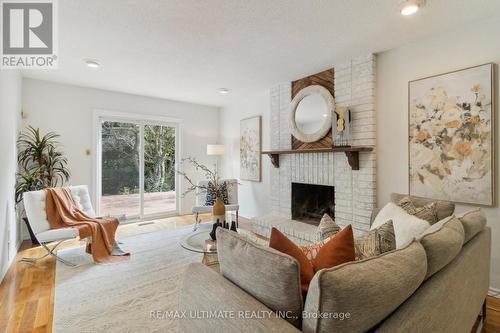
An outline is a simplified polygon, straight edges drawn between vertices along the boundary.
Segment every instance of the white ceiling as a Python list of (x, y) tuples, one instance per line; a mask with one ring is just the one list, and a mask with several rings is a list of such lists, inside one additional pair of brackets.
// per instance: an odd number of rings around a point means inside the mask
[[(27, 77), (143, 95), (221, 106), (262, 93), (274, 84), (294, 80), (331, 67), (336, 62), (372, 52), (378, 52), (396, 47), (448, 29), (453, 29), (500, 12), (500, 0), (427, 0), (427, 5), (412, 17), (402, 17), (397, 9), (400, 0), (153, 0), (59, 0), (59, 70), (32, 70), (22, 72)], [(86, 68), (84, 58), (96, 58), (103, 65), (97, 70)], [(230, 88), (230, 94), (222, 95), (217, 91), (221, 87)]]

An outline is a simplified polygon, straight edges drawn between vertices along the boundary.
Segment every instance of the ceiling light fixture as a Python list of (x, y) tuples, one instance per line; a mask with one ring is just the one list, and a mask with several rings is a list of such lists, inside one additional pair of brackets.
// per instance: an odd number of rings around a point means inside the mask
[(91, 59), (86, 59), (85, 62), (87, 66), (87, 67), (92, 68), (98, 68), (100, 67), (100, 63), (95, 60)]
[(222, 94), (227, 94), (229, 93), (229, 89), (225, 88), (219, 88), (219, 92)]
[(405, 0), (401, 2), (400, 7), (400, 11), (401, 15), (406, 16), (408, 16), (416, 13), (419, 9), (425, 5), (425, 0)]

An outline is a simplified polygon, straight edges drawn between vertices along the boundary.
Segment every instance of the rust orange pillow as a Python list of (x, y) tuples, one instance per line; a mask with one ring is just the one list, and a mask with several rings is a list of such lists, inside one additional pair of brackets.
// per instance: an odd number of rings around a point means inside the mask
[(355, 251), (353, 233), (351, 225), (348, 225), (336, 234), (320, 248), (316, 256), (312, 261), (313, 267), (315, 272), (325, 268), (330, 268), (351, 261), (355, 261)]
[(276, 228), (272, 228), (270, 237), (269, 246), (270, 247), (283, 253), (290, 255), (298, 261), (300, 268), (301, 286), (303, 294), (307, 291), (309, 284), (315, 273), (312, 264), (301, 249), (301, 248), (296, 245), (283, 234), (278, 230)]
[(311, 260), (307, 257), (302, 248), (295, 244), (277, 229), (272, 228), (269, 246), (281, 252), (289, 255), (296, 259), (299, 263), (301, 274), (301, 283), (302, 291), (306, 294), (309, 284), (313, 277), (316, 271), (326, 268), (330, 268), (341, 264), (347, 262), (355, 260), (355, 251), (353, 234), (351, 225), (350, 224), (336, 234), (328, 239), (319, 249), (315, 257)]

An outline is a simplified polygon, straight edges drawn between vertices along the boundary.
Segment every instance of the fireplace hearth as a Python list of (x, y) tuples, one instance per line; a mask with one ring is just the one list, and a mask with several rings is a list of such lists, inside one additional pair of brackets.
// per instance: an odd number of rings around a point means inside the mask
[(297, 183), (292, 183), (292, 219), (306, 223), (318, 225), (322, 217), (325, 213), (334, 218), (335, 210), (335, 191), (333, 186), (320, 185)]

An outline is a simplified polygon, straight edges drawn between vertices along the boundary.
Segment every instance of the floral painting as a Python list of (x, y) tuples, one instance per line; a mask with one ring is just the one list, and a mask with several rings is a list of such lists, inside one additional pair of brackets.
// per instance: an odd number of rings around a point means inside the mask
[(471, 204), (493, 205), (493, 149), (492, 82), (493, 64), (488, 64), (415, 81), (409, 82), (409, 187), (411, 195)]
[(261, 182), (261, 117), (258, 116), (241, 120), (240, 127), (240, 179)]

